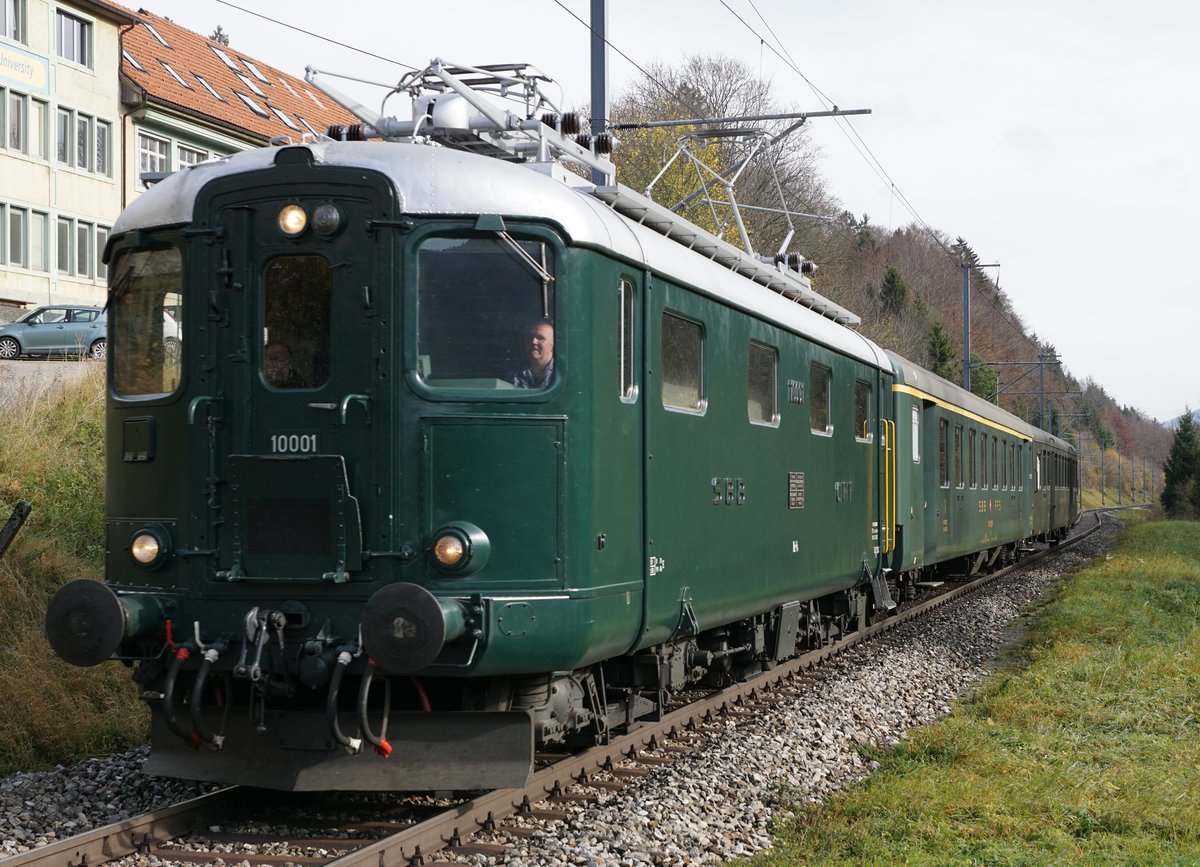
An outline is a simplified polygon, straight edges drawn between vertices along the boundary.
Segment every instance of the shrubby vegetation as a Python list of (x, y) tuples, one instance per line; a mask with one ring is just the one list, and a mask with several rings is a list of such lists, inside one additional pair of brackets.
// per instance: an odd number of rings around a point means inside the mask
[(47, 602), (60, 585), (79, 577), (100, 579), (103, 573), (104, 419), (102, 368), (97, 365), (94, 372), (80, 381), (22, 401), (6, 403), (0, 416), (0, 526), (22, 500), (32, 505), (31, 515), (0, 563), (0, 689), (4, 712), (0, 717), (0, 774), (51, 766), (98, 753), (119, 751), (144, 742), (148, 734), (148, 718), (126, 668), (111, 663), (83, 670), (62, 662), (52, 652), (42, 631)]

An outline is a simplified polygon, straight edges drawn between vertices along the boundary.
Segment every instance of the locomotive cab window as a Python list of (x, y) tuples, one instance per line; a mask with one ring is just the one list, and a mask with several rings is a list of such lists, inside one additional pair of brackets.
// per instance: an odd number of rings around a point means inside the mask
[(774, 426), (779, 422), (776, 381), (777, 377), (777, 353), (775, 349), (751, 342), (748, 351), (748, 416), (751, 423)]
[(833, 431), (831, 408), (831, 370), (813, 362), (810, 366), (809, 399), (810, 427), (813, 433), (824, 435), (831, 435)]
[(268, 387), (279, 389), (313, 389), (323, 385), (329, 380), (331, 361), (331, 329), (332, 275), (329, 260), (317, 255), (290, 255), (277, 257), (269, 261), (264, 271), (263, 288), (263, 326), (261, 364), (261, 377)]
[(181, 353), (184, 337), (182, 313), (182, 259), (179, 249), (172, 247), (123, 251), (111, 269), (108, 334), (113, 349), (111, 353), (114, 391), (123, 398), (152, 397), (172, 393), (179, 386), (181, 374)]
[(432, 237), (422, 242), (417, 259), (417, 376), (431, 388), (501, 392), (547, 389), (557, 381), (556, 350), (562, 343), (554, 324), (554, 253), (547, 242), (515, 239), (505, 231), (482, 237)]
[(662, 400), (664, 407), (695, 412), (703, 411), (705, 404), (703, 385), (704, 337), (702, 328), (699, 324), (665, 312), (662, 317), (662, 364)]
[(854, 404), (855, 412), (855, 437), (858, 442), (870, 442), (873, 438), (873, 433), (871, 429), (871, 415), (870, 411), (871, 399), (871, 387), (869, 383), (856, 379)]

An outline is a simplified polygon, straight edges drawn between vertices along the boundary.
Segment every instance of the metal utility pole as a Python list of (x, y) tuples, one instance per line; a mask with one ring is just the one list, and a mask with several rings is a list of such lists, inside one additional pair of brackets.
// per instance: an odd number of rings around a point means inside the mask
[(1118, 505), (1122, 504), (1121, 496), (1123, 480), (1122, 481), (1121, 460), (1121, 455), (1119, 443), (1117, 443), (1116, 448), (1118, 460), (1118, 477), (1117, 481), (1118, 495)]
[[(606, 0), (591, 0), (591, 133), (594, 138), (605, 132), (608, 110), (607, 53), (607, 15)], [(598, 169), (592, 168), (592, 182), (598, 186), (604, 184), (606, 175)]]
[(970, 353), (970, 279), (969, 274), (972, 267), (979, 268), (1000, 267), (999, 263), (983, 265), (967, 263), (964, 258), (962, 262), (963, 276), (963, 316), (964, 320), (963, 381), (964, 390), (970, 391), (970, 372), (971, 368)]

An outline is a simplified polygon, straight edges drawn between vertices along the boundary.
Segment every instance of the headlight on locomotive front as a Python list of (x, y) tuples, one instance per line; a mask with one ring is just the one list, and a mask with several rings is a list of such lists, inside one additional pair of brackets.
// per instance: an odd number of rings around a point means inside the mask
[(169, 532), (160, 525), (150, 525), (140, 529), (134, 534), (129, 547), (130, 554), (137, 563), (150, 570), (158, 569), (172, 556)]
[(482, 530), (475, 525), (464, 522), (457, 522), (442, 527), (433, 534), (429, 551), (431, 562), (438, 570), (454, 576), (464, 576), (476, 573), (486, 565), (490, 552), (490, 541)]
[(281, 232), (288, 237), (296, 237), (304, 231), (308, 223), (308, 214), (302, 206), (295, 204), (288, 204), (281, 208), (277, 216), (277, 225)]

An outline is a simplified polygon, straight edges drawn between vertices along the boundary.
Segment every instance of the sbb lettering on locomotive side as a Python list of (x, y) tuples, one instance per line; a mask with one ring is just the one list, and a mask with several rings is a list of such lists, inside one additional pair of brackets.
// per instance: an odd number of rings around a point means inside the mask
[(724, 477), (713, 477), (711, 481), (713, 496), (712, 505), (744, 505), (746, 501), (746, 486), (744, 478)]

